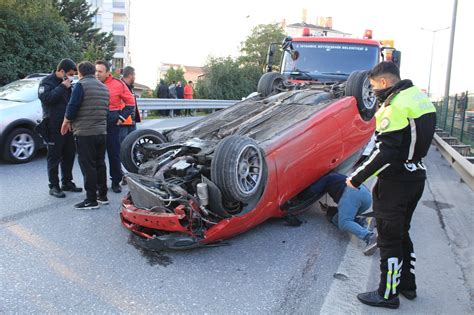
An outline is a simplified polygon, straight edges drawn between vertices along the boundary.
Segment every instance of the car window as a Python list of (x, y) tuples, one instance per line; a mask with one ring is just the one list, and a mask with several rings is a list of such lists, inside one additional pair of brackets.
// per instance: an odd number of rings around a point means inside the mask
[(30, 102), (38, 98), (38, 90), (39, 80), (18, 80), (0, 88), (0, 100), (6, 100), (20, 102)]

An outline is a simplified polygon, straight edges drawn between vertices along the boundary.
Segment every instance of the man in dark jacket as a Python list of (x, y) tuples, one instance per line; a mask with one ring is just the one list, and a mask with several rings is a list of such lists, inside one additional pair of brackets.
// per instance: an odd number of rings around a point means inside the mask
[(369, 177), (375, 174), (379, 177), (373, 189), (373, 211), (376, 219), (381, 260), (380, 267), (381, 275), (378, 289), (370, 292), (362, 293), (357, 296), (362, 303), (373, 306), (392, 308), (399, 308), (399, 293), (409, 299), (416, 299), (415, 266), (416, 259), (409, 231), (412, 217), (417, 204), (423, 193), (426, 176), (426, 170), (422, 160), (427, 154), (434, 134), (436, 121), (436, 110), (426, 95), (419, 90), (410, 80), (401, 80), (398, 67), (393, 62), (381, 62), (370, 71), (368, 77), (381, 106), (375, 115), (377, 136), (375, 150), (367, 161), (348, 178), (346, 184), (351, 187), (358, 187)]
[(71, 98), (67, 106), (66, 112), (61, 129), (61, 134), (65, 134), (72, 130), (76, 139), (78, 159), (84, 179), (84, 185), (86, 192), (86, 198), (84, 201), (74, 205), (75, 209), (94, 209), (99, 207), (99, 203), (104, 204), (108, 203), (107, 195), (105, 154), (107, 142), (107, 117), (109, 109), (109, 90), (105, 85), (95, 78), (95, 65), (89, 62), (83, 62), (78, 65), (79, 76), (80, 80), (74, 87)]
[[(77, 187), (73, 182), (72, 170), (76, 152), (73, 135), (69, 132), (62, 136), (60, 132), (67, 104), (70, 98), (71, 92), (72, 79), (76, 72), (76, 65), (71, 59), (64, 59), (59, 62), (54, 72), (42, 79), (38, 89), (38, 96), (42, 103), (43, 117), (47, 126), (48, 141), (47, 146), (47, 162), (49, 185), (49, 194), (62, 199), (66, 196), (63, 191), (81, 192), (83, 190)], [(61, 171), (61, 188), (59, 185), (58, 169), (60, 165)]]

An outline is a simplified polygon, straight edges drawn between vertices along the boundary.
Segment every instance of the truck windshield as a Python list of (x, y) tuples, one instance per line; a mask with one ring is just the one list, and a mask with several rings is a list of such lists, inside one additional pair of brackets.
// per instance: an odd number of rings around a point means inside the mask
[(317, 76), (317, 73), (333, 75), (349, 75), (351, 72), (359, 70), (369, 70), (378, 63), (379, 55), (378, 47), (369, 45), (360, 44), (329, 42), (293, 42), (293, 46), (299, 53), (299, 57), (296, 61), (292, 60), (289, 53), (285, 51), (282, 64), (282, 74), (288, 74), (295, 71), (306, 72)]

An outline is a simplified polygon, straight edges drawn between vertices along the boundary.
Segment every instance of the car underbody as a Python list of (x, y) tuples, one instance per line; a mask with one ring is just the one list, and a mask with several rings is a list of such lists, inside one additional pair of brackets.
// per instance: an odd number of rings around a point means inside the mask
[[(267, 164), (266, 157), (274, 147), (275, 140), (317, 114), (344, 97), (345, 82), (336, 84), (293, 85), (290, 91), (283, 92), (266, 98), (259, 96), (246, 99), (231, 107), (214, 113), (203, 119), (181, 128), (167, 132), (153, 141), (144, 142), (130, 150), (131, 158), (139, 166), (136, 173), (129, 173), (126, 177), (130, 192), (123, 200), (121, 216), (123, 225), (140, 237), (143, 246), (156, 250), (168, 248), (175, 249), (191, 248), (215, 242), (225, 238), (211, 235), (218, 233), (232, 220), (239, 221), (251, 217), (254, 209), (258, 208), (265, 190), (273, 190), (267, 187), (267, 182), (276, 180), (269, 169), (274, 167)], [(262, 221), (272, 216), (284, 216), (289, 214), (288, 209), (274, 204), (270, 214), (254, 217), (254, 221)], [(222, 234), (227, 236), (237, 233), (230, 231)]]

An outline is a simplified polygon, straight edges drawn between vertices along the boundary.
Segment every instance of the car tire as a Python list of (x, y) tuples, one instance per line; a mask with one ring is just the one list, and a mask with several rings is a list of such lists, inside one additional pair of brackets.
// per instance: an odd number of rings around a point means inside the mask
[(146, 162), (143, 158), (138, 149), (141, 145), (146, 144), (158, 144), (167, 142), (167, 139), (160, 133), (154, 130), (148, 129), (141, 129), (133, 132), (128, 135), (123, 141), (121, 145), (120, 155), (122, 163), (127, 171), (133, 173), (138, 173), (139, 166), (143, 163)]
[(33, 131), (29, 129), (25, 128), (17, 128), (10, 132), (5, 139), (3, 157), (6, 161), (17, 164), (20, 163), (26, 163), (32, 160), (35, 156), (38, 149), (39, 144), (37, 140), (37, 137)]
[(357, 102), (358, 111), (360, 115), (363, 120), (368, 121), (372, 119), (376, 111), (376, 98), (370, 86), (370, 83), (367, 74), (369, 73), (366, 71), (356, 71), (351, 73), (346, 83), (345, 90), (346, 96), (354, 96)]
[(265, 183), (266, 174), (265, 163), (262, 150), (254, 140), (248, 137), (237, 135), (232, 135), (220, 141), (216, 148), (211, 164), (211, 180), (220, 188), (224, 200), (231, 202), (237, 201), (245, 203), (249, 201), (258, 194), (260, 194)]
[(283, 88), (283, 84), (285, 80), (285, 77), (279, 73), (273, 72), (269, 72), (262, 75), (258, 83), (257, 90), (257, 92), (261, 94), (263, 97), (267, 97), (273, 94), (279, 93), (282, 88)]

